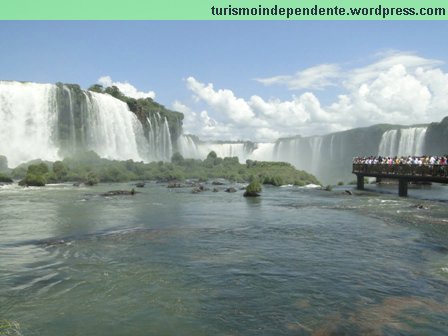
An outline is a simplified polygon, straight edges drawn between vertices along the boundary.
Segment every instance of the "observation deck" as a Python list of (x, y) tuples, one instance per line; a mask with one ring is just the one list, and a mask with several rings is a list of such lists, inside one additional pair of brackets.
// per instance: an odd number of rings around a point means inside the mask
[(375, 177), (379, 179), (383, 178), (392, 179), (398, 179), (399, 185), (399, 196), (406, 197), (408, 193), (408, 182), (425, 182), (448, 183), (448, 165), (428, 165), (406, 164), (375, 164), (353, 163), (352, 173), (357, 176), (357, 189), (364, 190), (364, 177)]

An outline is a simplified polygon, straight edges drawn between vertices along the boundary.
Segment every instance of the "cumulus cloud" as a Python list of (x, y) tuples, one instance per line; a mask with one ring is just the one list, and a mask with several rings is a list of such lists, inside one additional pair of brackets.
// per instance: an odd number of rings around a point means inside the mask
[(254, 117), (254, 114), (250, 107), (244, 99), (235, 97), (234, 93), (230, 90), (225, 89), (215, 90), (212, 84), (205, 84), (201, 83), (192, 77), (188, 77), (186, 81), (187, 83), (187, 88), (193, 92), (198, 99), (202, 100), (219, 112), (226, 115), (232, 120), (236, 122), (247, 122)]
[(150, 98), (154, 99), (156, 95), (154, 91), (152, 91), (144, 92), (140, 91), (131, 84), (127, 82), (114, 82), (110, 76), (103, 76), (98, 79), (98, 83), (104, 86), (105, 87), (116, 86), (121, 92), (127, 96), (138, 99), (141, 98)]
[[(279, 137), (299, 134), (306, 136), (337, 131), (380, 123), (413, 124), (437, 121), (448, 115), (448, 74), (442, 70), (443, 62), (407, 53), (392, 52), (378, 55), (375, 61), (362, 67), (342, 69), (340, 65), (321, 65), (304, 70), (290, 76), (279, 76), (257, 80), (266, 85), (284, 85), (289, 89), (307, 89), (307, 91), (286, 100), (274, 99), (265, 99), (257, 94), (247, 98), (238, 97), (231, 89), (216, 89), (212, 83), (206, 84), (190, 76), (186, 81), (187, 88), (192, 92), (194, 100), (198, 105), (203, 104), (207, 109), (197, 114), (189, 110), (191, 123), (185, 125), (189, 131), (198, 135), (216, 139), (236, 139), (262, 141), (272, 141)], [(324, 106), (312, 90), (320, 90), (336, 84), (344, 92), (333, 99), (331, 103)]]

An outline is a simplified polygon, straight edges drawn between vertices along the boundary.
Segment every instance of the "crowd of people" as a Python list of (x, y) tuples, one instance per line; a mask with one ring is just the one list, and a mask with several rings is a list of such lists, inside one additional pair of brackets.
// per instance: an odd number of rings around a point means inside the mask
[(400, 165), (423, 165), (427, 166), (442, 165), (448, 165), (448, 155), (443, 156), (403, 156), (399, 157), (397, 156), (393, 157), (387, 156), (376, 156), (360, 157), (356, 157), (352, 160), (354, 164), (377, 164)]

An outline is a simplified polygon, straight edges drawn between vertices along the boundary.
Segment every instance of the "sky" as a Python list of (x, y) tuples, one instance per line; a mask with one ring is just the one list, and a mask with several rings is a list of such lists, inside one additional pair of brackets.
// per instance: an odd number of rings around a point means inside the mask
[(93, 84), (116, 85), (127, 95), (137, 97), (151, 97), (168, 108), (184, 113), (184, 132), (197, 135), (203, 140), (246, 140), (266, 142), (293, 135), (311, 136), (382, 123), (403, 124), (407, 125), (439, 121), (448, 114), (448, 44), (446, 40), (448, 22), (442, 21), (143, 21), (0, 21), (0, 80), (13, 80), (46, 83), (75, 83), (86, 89)]

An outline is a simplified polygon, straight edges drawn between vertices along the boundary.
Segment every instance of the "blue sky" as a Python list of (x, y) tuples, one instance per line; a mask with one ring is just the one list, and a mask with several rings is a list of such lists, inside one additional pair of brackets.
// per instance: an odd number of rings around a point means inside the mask
[(127, 21), (57, 21), (51, 22), (29, 21), (14, 22), (2, 21), (0, 25), (0, 79), (53, 83), (57, 82), (78, 83), (84, 88), (102, 79), (102, 83), (127, 83), (140, 92), (150, 93), (160, 103), (185, 113), (185, 131), (210, 139), (244, 139), (264, 141), (295, 134), (309, 135), (341, 130), (380, 122), (401, 123), (413, 123), (437, 121), (448, 114), (448, 108), (443, 112), (444, 103), (448, 102), (447, 43), (448, 22), (376, 21), (333, 22), (329, 21)]

